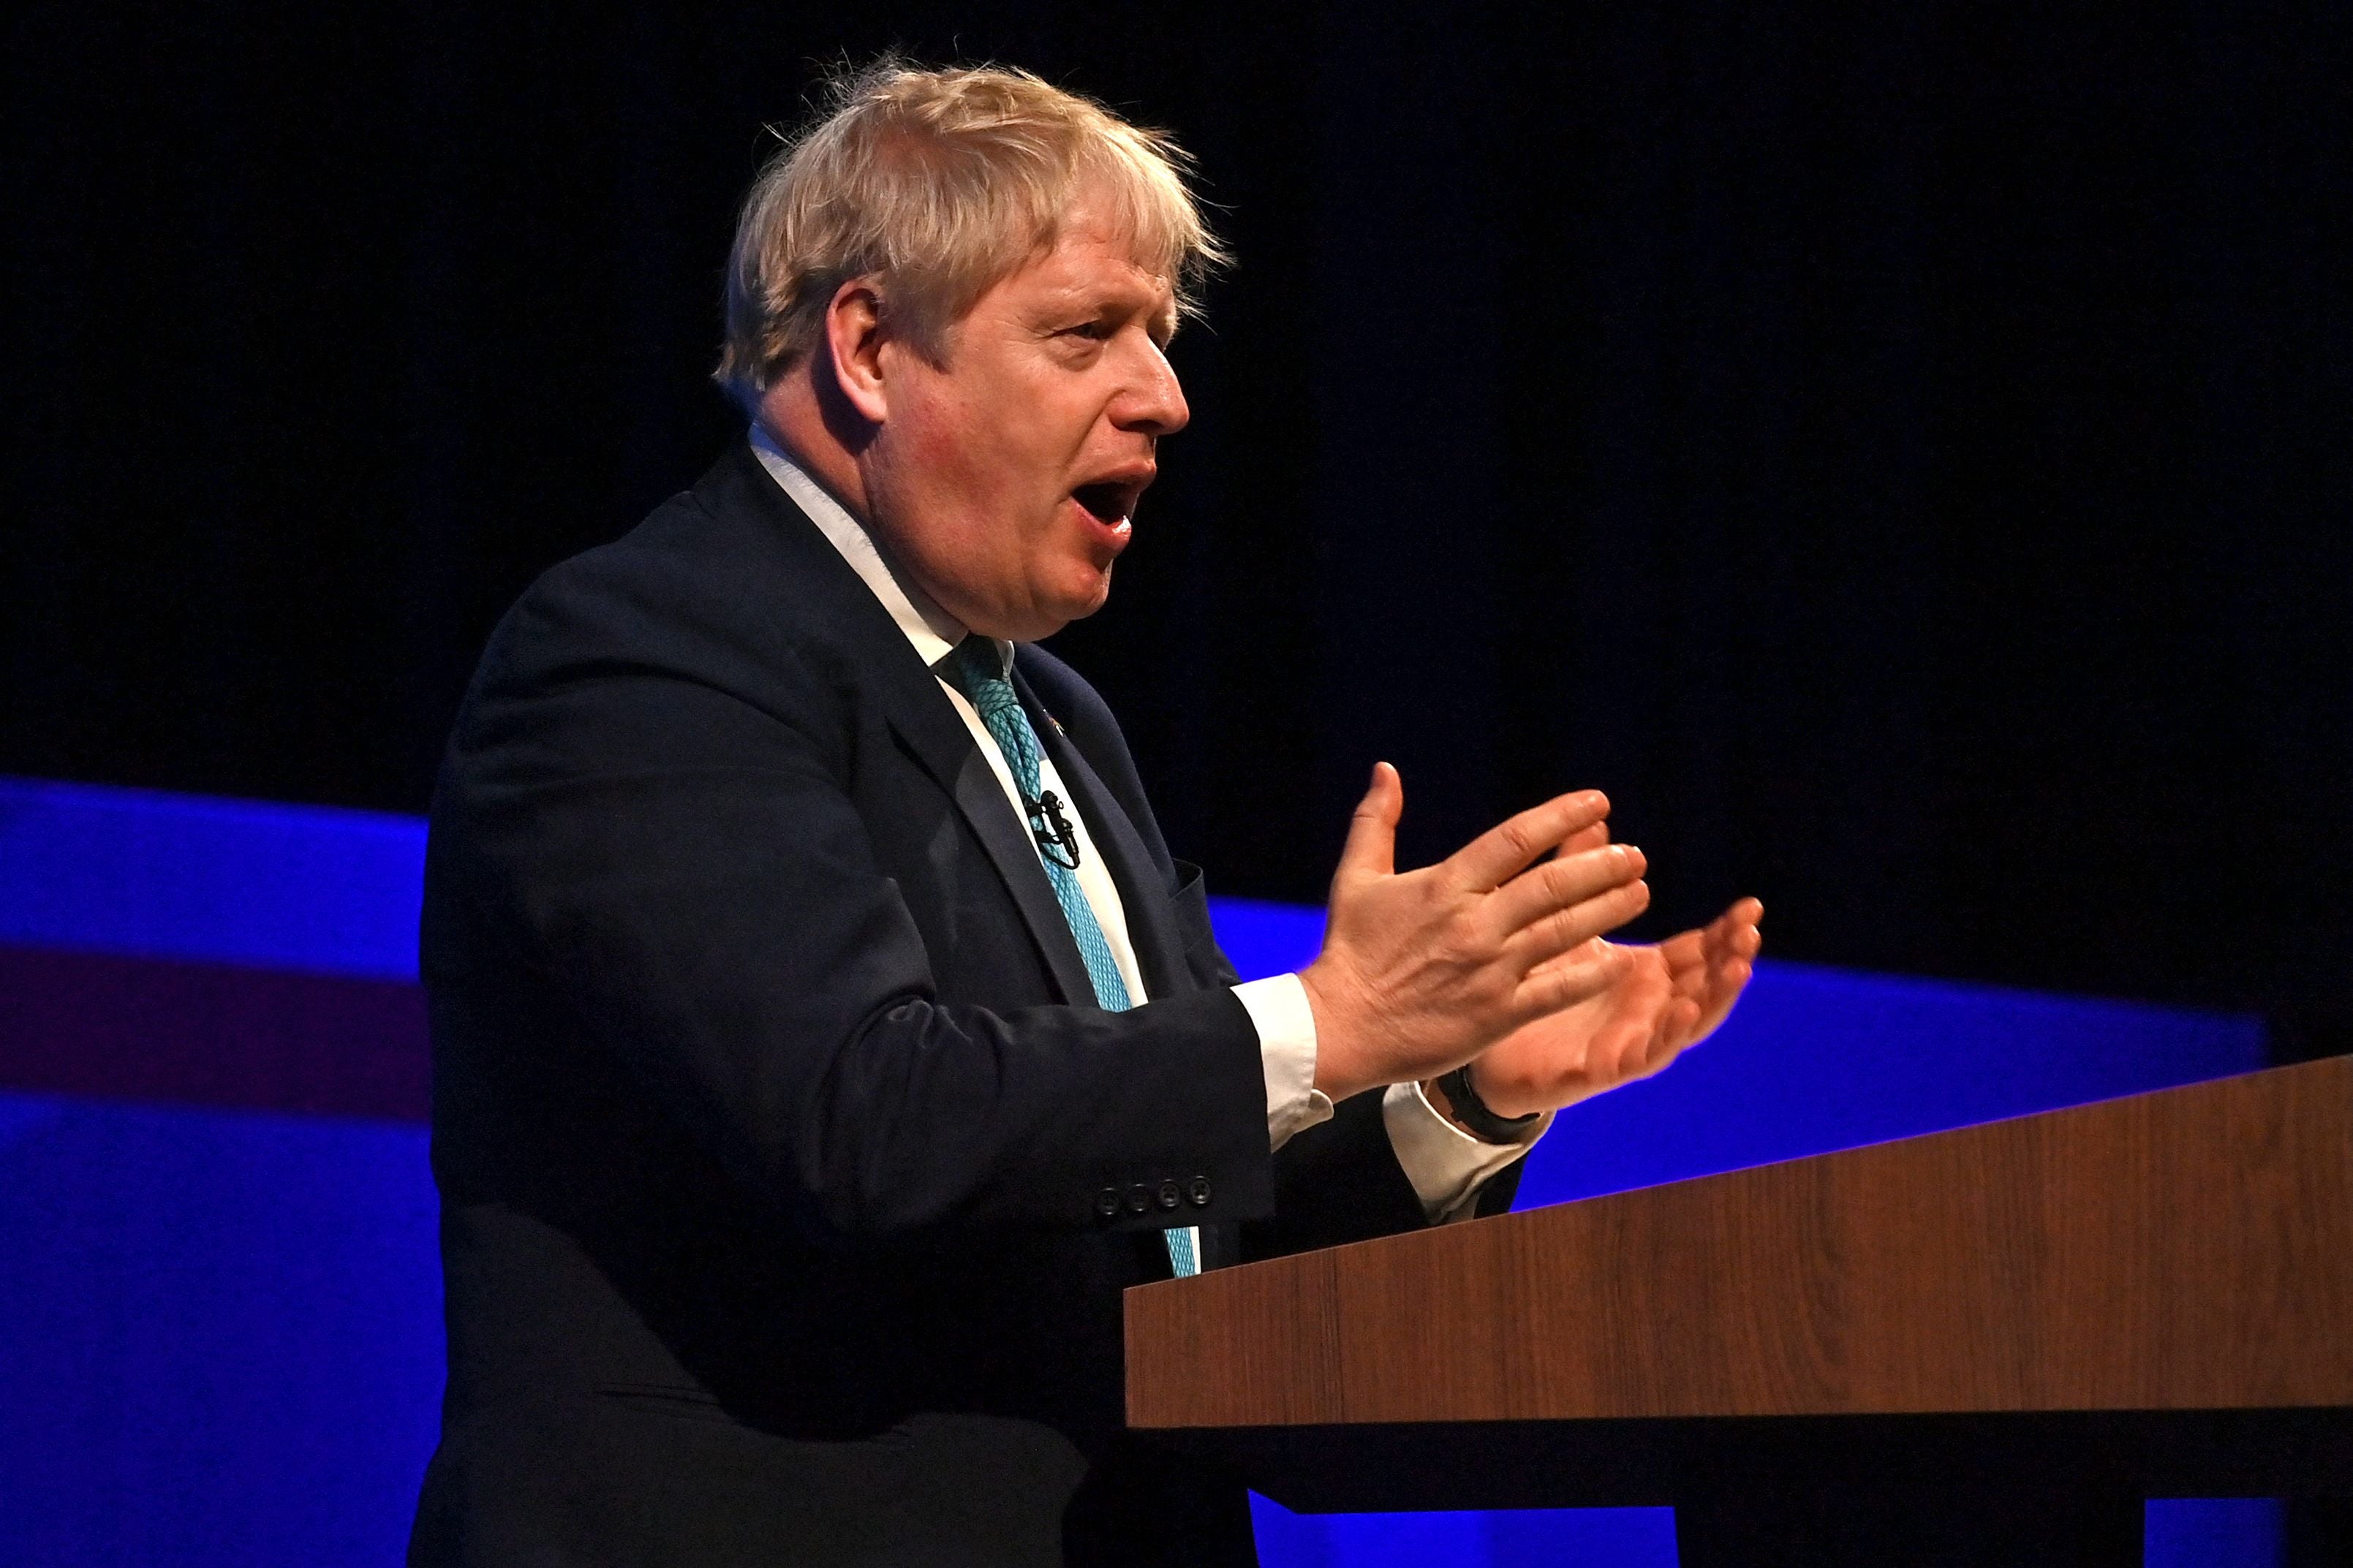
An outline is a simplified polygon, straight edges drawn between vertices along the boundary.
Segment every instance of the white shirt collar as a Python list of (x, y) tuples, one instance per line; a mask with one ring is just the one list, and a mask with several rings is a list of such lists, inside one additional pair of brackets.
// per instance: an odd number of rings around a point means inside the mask
[[(786, 449), (755, 422), (748, 437), (760, 463), (792, 500), (805, 512), (878, 599), (928, 667), (936, 666), (965, 637), (968, 630), (941, 607), (893, 562), (861, 522), (803, 468)], [(1011, 646), (999, 640), (1000, 658), (1010, 669)]]

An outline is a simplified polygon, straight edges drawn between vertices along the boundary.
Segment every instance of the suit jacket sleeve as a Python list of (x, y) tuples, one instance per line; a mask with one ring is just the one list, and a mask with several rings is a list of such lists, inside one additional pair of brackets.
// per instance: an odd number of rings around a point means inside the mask
[(985, 1007), (943, 998), (901, 886), (879, 868), (870, 827), (852, 802), (844, 680), (768, 647), (750, 650), (723, 617), (714, 630), (670, 610), (708, 586), (680, 582), (658, 551), (624, 545), (592, 552), (542, 578), (501, 626), (463, 710), (437, 795), (427, 875), (427, 983), (459, 984), (482, 963), (522, 963), (751, 1190), (823, 1237), (886, 1237), (975, 1223), (1100, 1228), (1166, 1223), (1156, 1214), (1100, 1213), (1103, 1194), (1173, 1175), (1209, 1175), (1215, 1201), (1187, 1217), (1211, 1224), (1263, 1215), (1274, 1199), (1255, 1035), (1244, 1008), (1222, 988), (1174, 995), (1121, 1016), (1060, 1005)]

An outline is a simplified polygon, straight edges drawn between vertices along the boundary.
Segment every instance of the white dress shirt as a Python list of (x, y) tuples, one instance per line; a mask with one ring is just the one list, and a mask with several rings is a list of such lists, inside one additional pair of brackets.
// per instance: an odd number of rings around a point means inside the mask
[[(807, 515), (882, 605), (926, 665), (935, 670), (967, 632), (893, 563), (859, 521), (755, 424), (749, 437), (761, 463), (800, 510)], [(1552, 1123), (1549, 1112), (1510, 1144), (1490, 1144), (1469, 1134), (1430, 1105), (1417, 1083), (1391, 1085), (1385, 1092), (1382, 1112), (1392, 1146), (1429, 1218), (1437, 1223), (1468, 1215), (1479, 1185), (1525, 1152)], [(1314, 1087), (1316, 1043), (1314, 1015), (1299, 975), (1287, 973), (1235, 985), (1232, 992), (1250, 1015), (1260, 1038), (1271, 1151), (1334, 1113), (1330, 1098)], [(1076, 875), (1134, 1005), (1149, 1000), (1133, 949), (1120, 895), (1078, 812), (1069, 817), (1080, 847)], [(940, 688), (967, 728), (1027, 832), (1027, 809), (1000, 749), (972, 703), (944, 678)], [(1048, 757), (1040, 753), (1040, 788), (1072, 799)], [(999, 642), (1000, 657), (1010, 666), (1012, 645)]]

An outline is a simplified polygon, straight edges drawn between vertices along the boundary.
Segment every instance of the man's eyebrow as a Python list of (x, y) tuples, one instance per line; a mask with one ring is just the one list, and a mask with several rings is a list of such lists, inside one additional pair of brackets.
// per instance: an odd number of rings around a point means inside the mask
[(1164, 320), (1173, 324), (1182, 313), (1172, 298), (1114, 286), (1111, 288), (1074, 288), (1061, 291), (1060, 297), (1046, 302), (1042, 314), (1056, 319), (1081, 317), (1092, 320), (1108, 316), (1142, 317), (1156, 325)]

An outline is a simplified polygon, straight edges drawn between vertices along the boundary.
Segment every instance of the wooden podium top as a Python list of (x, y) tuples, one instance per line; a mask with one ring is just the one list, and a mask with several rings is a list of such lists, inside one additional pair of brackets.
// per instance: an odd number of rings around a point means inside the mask
[(1134, 1289), (1125, 1297), (1128, 1421), (1144, 1429), (1356, 1427), (1370, 1424), (1555, 1423), (2028, 1412), (2217, 1411), (2353, 1406), (2353, 1058), (2337, 1058), (1419, 1232)]

